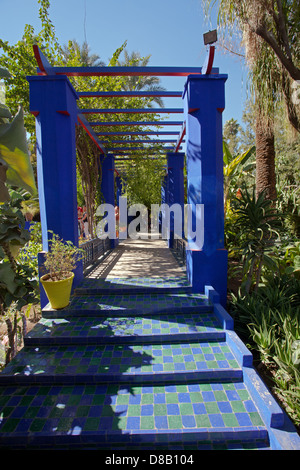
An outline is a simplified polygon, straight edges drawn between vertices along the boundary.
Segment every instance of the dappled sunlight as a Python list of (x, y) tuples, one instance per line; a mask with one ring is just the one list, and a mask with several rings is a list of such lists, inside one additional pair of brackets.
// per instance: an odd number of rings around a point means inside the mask
[(107, 258), (88, 275), (88, 278), (94, 279), (99, 278), (105, 278), (110, 281), (116, 278), (128, 278), (149, 277), (153, 278), (160, 277), (172, 277), (170, 276), (183, 277), (186, 275), (184, 270), (177, 262), (167, 246), (165, 240), (147, 240), (141, 239), (135, 240), (129, 239), (120, 243)]

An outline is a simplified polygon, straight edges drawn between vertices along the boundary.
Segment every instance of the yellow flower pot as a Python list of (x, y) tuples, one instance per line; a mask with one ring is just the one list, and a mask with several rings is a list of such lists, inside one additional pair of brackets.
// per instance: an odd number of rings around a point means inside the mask
[(49, 280), (49, 275), (47, 274), (41, 277), (40, 280), (44, 288), (52, 309), (61, 309), (69, 305), (72, 286), (73, 283), (74, 273), (70, 273), (70, 277), (62, 280), (57, 281), (53, 281)]

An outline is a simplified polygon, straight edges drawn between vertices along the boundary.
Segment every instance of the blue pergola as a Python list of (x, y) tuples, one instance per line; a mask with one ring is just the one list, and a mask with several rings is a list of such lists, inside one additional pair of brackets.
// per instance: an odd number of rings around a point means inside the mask
[[(149, 156), (156, 152), (155, 145), (163, 144), (163, 154), (167, 159), (167, 175), (164, 184), (165, 195), (164, 200), (171, 205), (175, 203), (184, 204), (183, 168), (186, 163), (187, 175), (187, 203), (191, 205), (195, 221), (197, 205), (204, 204), (204, 245), (200, 247), (190, 241), (187, 251), (187, 274), (195, 292), (203, 292), (205, 285), (212, 285), (220, 294), (222, 302), (226, 303), (227, 255), (224, 245), (223, 166), (222, 137), (222, 113), (225, 107), (225, 83), (228, 76), (220, 74), (218, 69), (213, 67), (215, 48), (211, 45), (208, 52), (206, 62), (202, 68), (192, 67), (52, 67), (38, 47), (33, 46), (38, 66), (37, 75), (28, 77), (30, 88), (30, 109), (36, 118), (38, 184), (43, 243), (43, 250), (48, 252), (48, 231), (53, 231), (65, 240), (70, 240), (78, 246), (75, 125), (82, 126), (97, 146), (102, 167), (102, 191), (106, 203), (115, 205), (114, 184), (115, 163), (129, 157), (137, 150), (145, 149)], [(146, 92), (142, 91), (97, 91), (83, 92), (74, 89), (68, 77), (76, 76), (177, 76), (187, 77), (183, 91)], [(79, 99), (89, 97), (167, 97), (182, 98), (183, 108), (109, 109), (81, 109), (76, 105)], [(122, 113), (155, 113), (182, 114), (182, 120), (140, 121), (116, 121), (109, 118)], [(121, 145), (131, 142), (122, 140), (123, 136), (141, 136), (140, 140), (131, 141), (143, 147), (128, 147)], [(74, 287), (80, 282), (84, 274), (80, 265), (75, 273)], [(107, 121), (89, 121), (89, 115), (106, 115)], [(114, 131), (117, 126), (128, 127), (128, 131)], [(184, 138), (186, 143), (186, 155), (181, 152)], [(145, 130), (148, 126), (154, 127), (153, 131)], [(114, 135), (116, 140), (106, 140)], [(153, 148), (144, 144), (154, 144)], [(161, 141), (159, 136), (165, 136)], [(41, 253), (40, 265), (43, 257)]]

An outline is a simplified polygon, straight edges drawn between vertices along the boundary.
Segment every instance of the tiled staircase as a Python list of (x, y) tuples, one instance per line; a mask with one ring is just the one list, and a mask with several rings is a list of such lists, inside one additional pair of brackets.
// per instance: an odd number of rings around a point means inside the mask
[(232, 319), (218, 302), (218, 294), (209, 286), (203, 295), (193, 294), (185, 280), (181, 279), (149, 279), (109, 281), (86, 279), (77, 290), (68, 308), (56, 312), (47, 307), (43, 310), (43, 318), (26, 337), (25, 346), (0, 375), (0, 447), (10, 449), (138, 449), (151, 450), (286, 449), (300, 450), (300, 439), (293, 426), (274, 400), (252, 367), (252, 356), (234, 332)]

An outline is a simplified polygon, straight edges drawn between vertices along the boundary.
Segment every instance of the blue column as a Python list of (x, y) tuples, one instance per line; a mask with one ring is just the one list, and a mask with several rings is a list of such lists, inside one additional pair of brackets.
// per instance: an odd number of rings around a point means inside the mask
[[(101, 187), (101, 191), (104, 199), (104, 203), (110, 204), (115, 207), (115, 193), (114, 176), (115, 164), (114, 159), (114, 155), (110, 154), (104, 154), (100, 156), (100, 161), (102, 170)], [(111, 248), (115, 247), (118, 241), (111, 239)]]
[(119, 198), (122, 196), (123, 188), (121, 177), (118, 174), (115, 179), (116, 179), (117, 196), (117, 202), (116, 202), (119, 207)]
[[(30, 86), (30, 110), (36, 117), (37, 168), (40, 210), (42, 233), (43, 250), (48, 251), (49, 230), (57, 234), (64, 240), (73, 242), (78, 247), (77, 202), (76, 171), (76, 157), (75, 126), (77, 122), (77, 102), (78, 97), (68, 78), (64, 76), (34, 76), (28, 78)], [(76, 286), (82, 277), (82, 266), (81, 262), (75, 271), (74, 286)]]
[(196, 224), (196, 208), (198, 204), (204, 204), (204, 240), (202, 248), (196, 245), (188, 238), (187, 263), (187, 274), (195, 292), (204, 292), (205, 286), (210, 285), (218, 291), (222, 304), (226, 305), (227, 277), (227, 252), (224, 248), (224, 213), (223, 190), (223, 164), (222, 141), (222, 113), (225, 107), (225, 87), (226, 75), (188, 76), (184, 95), (186, 124), (187, 186), (187, 201), (191, 206), (193, 214), (193, 224)]
[[(168, 167), (167, 182), (166, 188), (168, 194), (166, 199), (170, 209), (173, 204), (180, 206), (181, 210), (181, 233), (180, 238), (183, 234), (184, 208), (184, 179), (183, 175), (184, 161), (185, 153), (167, 153), (167, 163)], [(179, 213), (175, 213), (172, 211), (170, 214), (170, 235), (168, 245), (171, 249), (173, 247), (174, 233), (175, 228), (174, 223), (174, 214), (179, 218)]]

